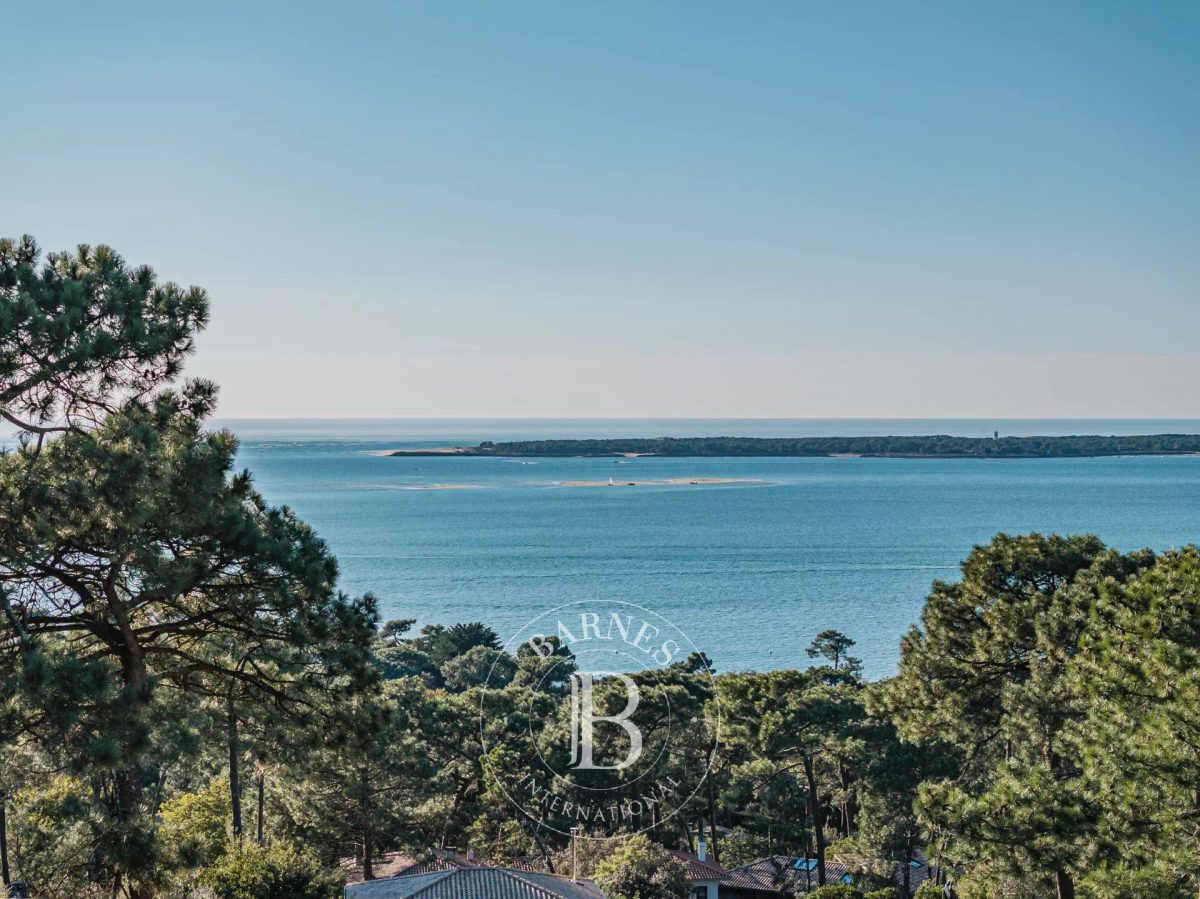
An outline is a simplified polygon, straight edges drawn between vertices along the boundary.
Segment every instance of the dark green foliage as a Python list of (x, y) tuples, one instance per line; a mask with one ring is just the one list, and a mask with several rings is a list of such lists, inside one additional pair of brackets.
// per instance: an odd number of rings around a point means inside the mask
[(511, 681), (517, 669), (517, 664), (513, 657), (499, 650), (480, 645), (473, 647), (464, 653), (448, 660), (442, 667), (442, 675), (447, 689), (461, 691), (486, 685), (495, 688), (502, 688)]
[(840, 671), (844, 668), (850, 672), (857, 674), (861, 672), (861, 660), (848, 654), (849, 649), (855, 645), (855, 641), (836, 630), (826, 630), (819, 633), (806, 650), (806, 655), (810, 658), (824, 658), (835, 671)]
[(903, 737), (915, 742), (935, 740), (951, 743), (962, 753), (963, 767), (955, 776), (923, 782), (917, 806), (924, 827), (944, 837), (946, 849), (954, 859), (983, 861), (966, 881), (1028, 880), (1070, 898), (1076, 880), (1092, 866), (1102, 812), (1101, 796), (1086, 785), (1075, 746), (1076, 729), (1086, 719), (1089, 700), (1084, 686), (1071, 674), (1091, 620), (1099, 585), (1123, 582), (1154, 562), (1148, 552), (1124, 556), (1106, 549), (1098, 539), (1000, 535), (988, 546), (975, 548), (964, 564), (960, 583), (935, 583), (918, 627), (904, 637), (899, 675), (884, 688), (885, 701)]
[(386, 622), (380, 628), (379, 635), (382, 642), (387, 645), (393, 646), (401, 643), (414, 624), (415, 619), (394, 619)]
[(0, 239), (0, 416), (32, 433), (54, 423), (89, 423), (116, 409), (124, 399), (146, 393), (177, 376), (195, 333), (207, 323), (208, 305), (204, 291), (160, 282), (149, 267), (130, 268), (109, 246), (80, 246), (76, 252), (52, 254), (39, 266), (40, 252), (34, 240), (27, 235), (18, 241)]
[[(740, 787), (743, 806), (756, 812), (758, 827), (767, 827), (793, 849), (810, 844), (816, 861), (815, 882), (825, 883), (826, 848), (831, 839), (830, 816), (835, 792), (847, 786), (842, 774), (842, 754), (848, 750), (856, 728), (864, 713), (856, 685), (849, 681), (830, 682), (822, 675), (830, 669), (818, 668), (808, 670), (726, 675), (718, 680), (721, 704), (727, 723), (725, 741), (742, 747), (745, 762), (734, 768), (733, 788)], [(847, 804), (854, 801), (848, 793), (843, 796)]]
[[(212, 399), (204, 390), (162, 395), (151, 404), (132, 403), (93, 432), (64, 434), (35, 456), (27, 451), (0, 460), (0, 583), (6, 592), (6, 615), (17, 640), (6, 644), (4, 660), (25, 670), (24, 689), (32, 714), (55, 717), (59, 730), (101, 757), (110, 741), (129, 763), (146, 748), (146, 717), (154, 702), (176, 690), (201, 696), (223, 696), (224, 685), (236, 680), (243, 703), (268, 703), (302, 713), (310, 707), (305, 693), (313, 687), (361, 686), (369, 676), (367, 648), (373, 634), (374, 604), (370, 598), (352, 600), (335, 590), (336, 564), (321, 541), (286, 509), (271, 509), (253, 492), (248, 476), (231, 474), (235, 443), (229, 433), (203, 433), (201, 425)], [(95, 704), (75, 703), (68, 719), (59, 703), (63, 670), (84, 680)], [(241, 663), (241, 653), (253, 650), (254, 664)]]
[(1200, 762), (1196, 750), (1200, 736), (1200, 564), (1200, 552), (1194, 546), (1163, 554), (1154, 564), (1128, 580), (1109, 579), (1101, 584), (1085, 649), (1076, 660), (1075, 674), (1089, 697), (1087, 719), (1081, 724), (1076, 744), (1090, 787), (1106, 799), (1100, 834), (1100, 855), (1085, 882), (1090, 894), (1100, 899), (1116, 899), (1121, 896), (1193, 897), (1200, 888), (1200, 846), (1196, 841), (1195, 823), (1200, 817)]
[(429, 752), (422, 744), (422, 731), (431, 732), (438, 713), (419, 685), (407, 679), (389, 682), (380, 694), (365, 693), (343, 702), (334, 717), (335, 730), (326, 734), (321, 745), (302, 755), (282, 772), (289, 787), (279, 801), (289, 837), (312, 849), (322, 848), (328, 855), (358, 853), (363, 859), (367, 873), (384, 847), (397, 847), (416, 826), (413, 810), (431, 792), (437, 773)]
[(405, 643), (394, 646), (383, 645), (377, 650), (375, 656), (375, 663), (383, 678), (389, 680), (405, 677), (421, 677), (433, 686), (442, 682), (439, 669), (426, 654)]
[(232, 471), (236, 444), (231, 434), (203, 430), (216, 390), (204, 381), (165, 391), (208, 313), (203, 291), (158, 284), (150, 269), (131, 270), (107, 247), (54, 256), (39, 271), (33, 242), (0, 244), (0, 413), (38, 438), (0, 459), (0, 725), (49, 766), (84, 779), (88, 804), (91, 856), (69, 866), (116, 894), (141, 899), (165, 886), (170, 869), (157, 818), (168, 771), (183, 772), (213, 737), (226, 743), (230, 769), (244, 756), (243, 731), (264, 745), (278, 745), (282, 721), (295, 728), (325, 716), (338, 697), (370, 690), (375, 676), (369, 654), (375, 626), (374, 600), (349, 598), (335, 589), (336, 564), (321, 541), (287, 509), (272, 509), (254, 492), (248, 475)]
[(464, 624), (456, 624), (449, 627), (433, 624), (425, 626), (413, 643), (414, 647), (427, 655), (435, 665), (440, 665), (452, 658), (462, 655), (475, 647), (484, 647), (490, 649), (500, 649), (501, 645), (497, 633), (483, 623), (476, 622)]
[(570, 675), (577, 670), (571, 650), (561, 642), (557, 636), (548, 636), (544, 645), (551, 647), (550, 653), (544, 656), (536, 652), (524, 642), (519, 646), (516, 655), (516, 667), (513, 683), (518, 686), (524, 686), (541, 692), (560, 693), (567, 689)]

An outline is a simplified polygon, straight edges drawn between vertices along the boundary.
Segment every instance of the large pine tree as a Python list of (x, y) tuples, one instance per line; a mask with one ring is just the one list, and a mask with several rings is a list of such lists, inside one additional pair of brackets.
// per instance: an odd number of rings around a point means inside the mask
[(0, 245), (0, 414), (35, 438), (0, 458), (0, 673), (9, 699), (3, 707), (6, 738), (21, 733), (92, 781), (110, 816), (92, 867), (131, 897), (147, 896), (158, 874), (151, 805), (145, 795), (172, 719), (187, 707), (237, 697), (236, 720), (263, 714), (310, 718), (335, 705), (339, 691), (360, 689), (374, 677), (368, 656), (377, 616), (371, 597), (352, 599), (336, 590), (337, 564), (322, 541), (287, 509), (270, 508), (253, 489), (248, 474), (234, 472), (235, 438), (227, 432), (205, 430), (216, 390), (204, 381), (169, 389), (208, 312), (203, 291), (159, 284), (149, 268), (131, 269), (107, 247), (54, 256), (39, 270), (36, 246), (29, 239)]

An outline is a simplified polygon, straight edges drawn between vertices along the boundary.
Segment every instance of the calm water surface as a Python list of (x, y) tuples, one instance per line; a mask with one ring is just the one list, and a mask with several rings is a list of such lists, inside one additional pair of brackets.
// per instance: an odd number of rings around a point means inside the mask
[[(546, 459), (531, 463), (491, 458), (392, 458), (373, 455), (383, 449), (529, 437), (711, 435), (967, 434), (1198, 433), (1200, 422), (732, 421), (728, 422), (224, 421), (243, 438), (239, 459), (271, 502), (292, 505), (327, 541), (340, 560), (345, 590), (377, 594), (385, 617), (410, 617), (424, 623), (484, 620), (506, 636), (537, 614), (565, 602), (596, 597), (634, 601), (670, 618), (710, 654), (719, 670), (782, 667), (805, 663), (803, 649), (818, 630), (835, 627), (854, 637), (871, 676), (893, 673), (901, 634), (916, 620), (932, 579), (953, 577), (969, 549), (999, 531), (1092, 532), (1119, 548), (1166, 548), (1200, 540), (1200, 457), (1129, 457), (1052, 460), (719, 459)], [(740, 482), (720, 485), (565, 487), (563, 481), (601, 481), (727, 478)]]

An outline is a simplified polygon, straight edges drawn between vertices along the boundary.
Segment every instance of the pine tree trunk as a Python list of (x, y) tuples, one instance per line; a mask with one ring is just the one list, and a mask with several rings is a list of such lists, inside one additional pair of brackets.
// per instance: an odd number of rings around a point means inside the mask
[(811, 845), (812, 841), (810, 836), (806, 836), (804, 852), (805, 890), (810, 891), (812, 887), (812, 877), (809, 862), (811, 858), (812, 849)]
[(714, 863), (720, 866), (720, 859), (715, 818), (715, 791), (712, 777), (707, 777), (708, 797), (709, 827), (711, 847), (711, 853)]
[(6, 812), (7, 796), (0, 794), (0, 881), (6, 888), (10, 882), (10, 875), (7, 844), (7, 835)]
[(684, 843), (684, 851), (689, 853), (694, 851), (690, 830), (684, 817), (681, 814), (678, 818)]
[[(143, 692), (146, 686), (147, 670), (144, 655), (132, 636), (127, 635), (127, 641), (120, 651), (124, 689), (129, 700), (127, 710), (129, 720), (134, 721), (138, 720), (144, 707)], [(114, 774), (116, 817), (119, 821), (126, 821), (135, 815), (143, 803), (142, 771), (141, 766), (135, 763), (116, 770)], [(125, 888), (125, 896), (129, 899), (150, 899), (153, 891), (140, 885), (129, 883)]]
[(260, 771), (257, 777), (257, 843), (261, 846), (264, 842), (264, 822), (265, 818), (264, 795), (264, 774)]
[[(128, 718), (135, 721), (139, 718), (144, 704), (141, 695), (145, 687), (147, 671), (144, 657), (138, 649), (125, 647), (121, 653), (123, 683), (125, 692), (129, 699), (128, 708)], [(126, 821), (140, 804), (142, 799), (141, 770), (139, 766), (135, 764), (115, 770), (114, 777), (117, 820)]]
[(232, 828), (234, 839), (240, 841), (243, 829), (240, 782), (240, 745), (238, 721), (233, 697), (234, 688), (232, 683), (228, 686), (227, 695), (228, 755), (229, 761), (229, 780), (232, 814)]
[(369, 772), (364, 767), (360, 772), (360, 784), (361, 792), (359, 800), (363, 833), (363, 875), (364, 881), (374, 880), (373, 861), (374, 845), (371, 825), (370, 792)]
[(1075, 899), (1075, 890), (1072, 877), (1069, 873), (1059, 870), (1056, 874), (1057, 899)]
[(846, 765), (839, 762), (839, 773), (843, 796), (842, 812), (843, 824), (843, 837), (851, 837), (853, 830), (854, 808), (853, 797), (851, 791), (852, 781), (850, 771)]
[(805, 774), (808, 785), (808, 810), (812, 822), (816, 843), (818, 885), (823, 887), (826, 883), (825, 858), (825, 839), (823, 825), (820, 813), (818, 791), (812, 754), (805, 754), (804, 763)]
[(903, 891), (902, 895), (903, 899), (911, 899), (911, 863), (913, 855), (914, 845), (914, 838), (911, 832), (907, 836), (906, 842), (903, 873), (902, 883)]

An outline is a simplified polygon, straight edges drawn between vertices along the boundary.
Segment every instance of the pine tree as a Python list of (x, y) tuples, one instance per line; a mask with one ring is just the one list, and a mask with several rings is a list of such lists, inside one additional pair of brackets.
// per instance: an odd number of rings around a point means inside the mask
[(904, 637), (899, 675), (886, 686), (886, 701), (901, 736), (912, 742), (945, 741), (959, 748), (964, 762), (956, 777), (926, 782), (919, 793), (923, 821), (932, 831), (948, 835), (961, 860), (981, 864), (980, 879), (1000, 875), (1032, 881), (1038, 889), (1055, 892), (1059, 899), (1073, 899), (1077, 877), (1088, 867), (1100, 813), (1099, 798), (1083, 784), (1071, 743), (1074, 726), (1086, 715), (1087, 701), (1070, 675), (1071, 660), (1078, 654), (1100, 582), (1125, 579), (1152, 561), (1148, 554), (1123, 555), (1106, 549), (1096, 537), (1000, 536), (969, 554), (960, 583), (935, 582), (920, 623)]
[[(233, 472), (236, 441), (229, 432), (204, 430), (216, 389), (203, 381), (168, 390), (208, 313), (203, 291), (159, 284), (150, 268), (131, 269), (107, 247), (51, 256), (40, 271), (35, 243), (0, 241), (0, 415), (33, 436), (17, 451), (0, 456), (0, 684), (5, 690), (0, 722), (9, 741), (18, 733), (89, 781), (111, 824), (102, 834), (92, 865), (132, 899), (148, 895), (160, 876), (153, 814), (158, 761), (192, 750), (178, 725), (208, 704), (218, 703), (233, 724), (260, 716), (308, 719), (336, 705), (336, 697), (369, 689), (376, 675), (369, 657), (376, 619), (374, 599), (348, 597), (336, 590), (337, 565), (322, 541), (287, 509), (270, 508), (254, 490), (247, 474)], [(228, 730), (231, 762), (238, 756), (236, 734)]]
[(142, 397), (178, 376), (196, 332), (207, 324), (208, 302), (204, 291), (196, 287), (184, 289), (172, 283), (160, 283), (150, 267), (131, 268), (109, 246), (79, 246), (75, 252), (51, 254), (40, 267), (40, 249), (28, 234), (19, 240), (0, 239), (0, 417), (39, 438), (65, 427), (93, 423), (131, 397)]

